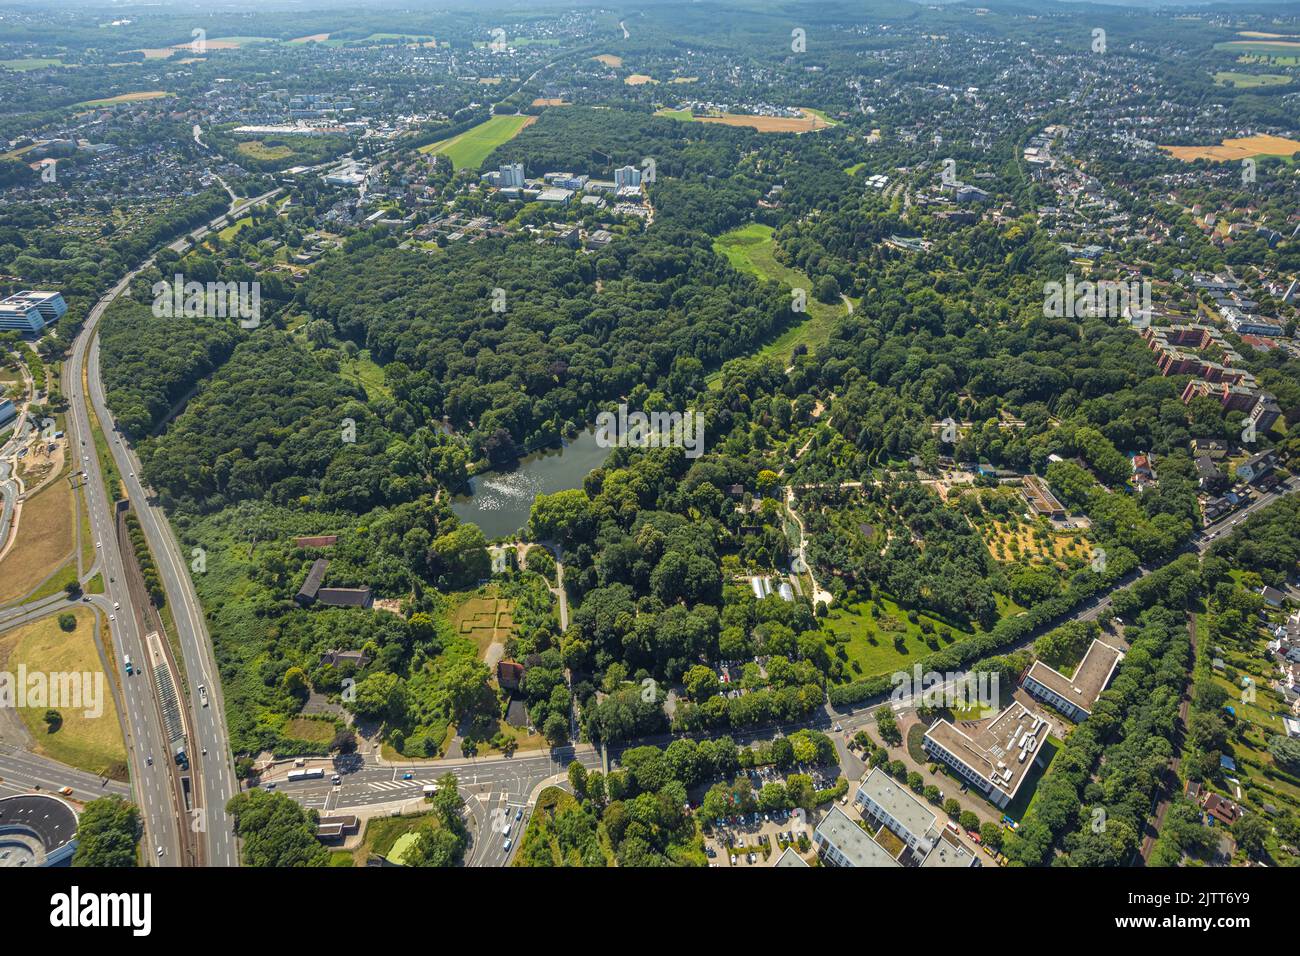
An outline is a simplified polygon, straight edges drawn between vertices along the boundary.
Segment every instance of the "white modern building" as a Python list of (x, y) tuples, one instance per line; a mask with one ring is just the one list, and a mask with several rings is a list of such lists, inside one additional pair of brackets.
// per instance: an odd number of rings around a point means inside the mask
[(629, 165), (616, 169), (614, 181), (616, 190), (625, 187), (640, 187), (642, 182), (642, 173), (638, 168)]
[(1042, 750), (1042, 746), (1052, 732), (1051, 723), (1031, 711), (1018, 700), (997, 715), (983, 720), (952, 723), (945, 719), (937, 720), (925, 734), (923, 741), (924, 750), (980, 791), (995, 807), (1004, 808), (1012, 802)]
[(525, 172), (523, 163), (514, 163), (500, 166), (498, 172), (498, 186), (506, 188), (522, 188), (525, 184)]
[(922, 857), (928, 853), (938, 838), (938, 818), (925, 804), (915, 798), (904, 785), (876, 767), (872, 769), (859, 785), (855, 798), (864, 818), (887, 828)]
[(24, 290), (0, 300), (0, 330), (16, 330), (26, 333), (37, 333), (66, 314), (67, 307), (60, 292)]
[(1022, 685), (1026, 691), (1072, 720), (1080, 722), (1089, 716), (1097, 700), (1108, 684), (1124, 655), (1122, 651), (1099, 640), (1094, 640), (1070, 678), (1040, 661), (1035, 661), (1027, 673)]

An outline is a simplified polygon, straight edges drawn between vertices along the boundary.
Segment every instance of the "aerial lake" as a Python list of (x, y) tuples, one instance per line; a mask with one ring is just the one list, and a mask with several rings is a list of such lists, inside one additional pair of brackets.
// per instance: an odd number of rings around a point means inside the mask
[(589, 429), (566, 441), (562, 447), (543, 450), (524, 457), (514, 469), (485, 472), (469, 479), (469, 492), (452, 496), (452, 510), (460, 520), (476, 524), (488, 539), (512, 535), (527, 524), (531, 506), (536, 496), (581, 487), (587, 474), (604, 463), (612, 449), (597, 445), (595, 430)]

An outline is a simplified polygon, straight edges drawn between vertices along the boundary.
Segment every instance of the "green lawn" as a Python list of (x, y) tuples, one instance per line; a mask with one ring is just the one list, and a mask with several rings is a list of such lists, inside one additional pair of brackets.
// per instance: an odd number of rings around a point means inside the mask
[[(821, 302), (812, 297), (813, 281), (802, 272), (777, 261), (775, 257), (776, 244), (771, 226), (754, 223), (735, 229), (715, 239), (714, 249), (728, 258), (734, 268), (766, 280), (778, 281), (790, 288), (801, 288), (807, 291), (807, 320), (789, 328), (760, 348), (757, 354), (763, 357), (780, 357), (788, 359), (794, 348), (803, 343), (813, 352), (828, 340), (836, 322), (845, 315), (845, 307)], [(720, 383), (720, 375), (710, 377)]]
[(50, 67), (63, 66), (62, 60), (54, 58), (25, 58), (23, 59), (12, 59), (0, 60), (0, 69), (22, 72)]
[(1244, 40), (1215, 43), (1214, 49), (1219, 50), (1249, 54), (1258, 56), (1281, 57), (1291, 58), (1300, 56), (1300, 44), (1292, 41)]
[(477, 169), (495, 148), (511, 139), (536, 117), (517, 115), (497, 115), (452, 138), (421, 147), (420, 152), (449, 156), (456, 169), (467, 168)]
[(354, 358), (346, 360), (340, 364), (339, 372), (344, 379), (355, 382), (361, 385), (370, 399), (391, 398), (391, 393), (386, 385), (383, 369), (370, 358), (368, 350), (361, 350)]
[[(252, 223), (251, 217), (245, 217), (223, 229), (217, 234), (222, 242), (228, 242), (241, 230)], [(248, 144), (241, 144), (241, 151), (243, 146)]]
[[(843, 646), (847, 654), (846, 680), (850, 681), (907, 669), (935, 650), (926, 642), (933, 639), (940, 650), (952, 643), (939, 636), (945, 628), (951, 631), (956, 641), (973, 635), (969, 632), (953, 628), (928, 614), (918, 613), (918, 623), (914, 624), (907, 619), (907, 612), (889, 599), (881, 598), (883, 610), (872, 616), (867, 613), (872, 602), (860, 602), (854, 605), (832, 607), (822, 625), (838, 637), (848, 637)], [(920, 627), (922, 622), (927, 622), (935, 629), (933, 634), (925, 635)]]
[(1284, 85), (1291, 82), (1291, 77), (1286, 75), (1272, 74), (1253, 74), (1230, 71), (1220, 71), (1215, 74), (1215, 84), (1221, 86), (1226, 86), (1230, 84), (1237, 88), (1251, 88), (1265, 86)]

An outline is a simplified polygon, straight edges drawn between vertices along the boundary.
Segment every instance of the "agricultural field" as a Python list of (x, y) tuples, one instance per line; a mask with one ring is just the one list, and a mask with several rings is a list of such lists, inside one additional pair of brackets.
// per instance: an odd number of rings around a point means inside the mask
[(1269, 135), (1256, 135), (1237, 139), (1224, 139), (1219, 146), (1160, 146), (1177, 159), (1188, 163), (1197, 159), (1208, 159), (1216, 161), (1233, 161), (1261, 155), (1290, 156), (1300, 150), (1300, 141)]
[[(802, 115), (798, 117), (777, 117), (727, 113), (695, 115), (691, 110), (660, 110), (658, 115), (686, 121), (694, 121), (736, 126), (750, 127), (762, 132), (783, 132), (804, 133), (828, 128), (834, 125), (822, 112), (804, 108), (800, 111)], [(624, 82), (631, 82), (631, 76)]]
[(1218, 50), (1268, 56), (1293, 56), (1300, 55), (1300, 41), (1280, 39), (1254, 39), (1222, 42), (1215, 44), (1214, 48)]
[(456, 169), (467, 168), (477, 169), (492, 151), (518, 134), (522, 129), (536, 121), (535, 116), (509, 115), (496, 115), (467, 131), (451, 138), (421, 148), (420, 152), (448, 156)]
[(171, 96), (168, 92), (159, 90), (128, 93), (106, 98), (87, 101), (76, 104), (77, 107), (96, 107), (107, 106), (124, 103), (144, 101)]
[(621, 67), (623, 63), (622, 58), (615, 55), (607, 54), (602, 54), (591, 58), (607, 66), (615, 68)]
[(71, 611), (76, 620), (75, 630), (63, 631), (56, 616), (47, 617), (0, 636), (0, 669), (13, 673), (23, 666), (29, 674), (58, 672), (98, 675), (97, 697), (82, 702), (98, 704), (89, 714), (85, 707), (59, 706), (61, 722), (53, 731), (45, 720), (46, 706), (27, 707), (17, 710), (34, 742), (35, 751), (69, 765), (97, 774), (119, 778), (123, 777), (126, 755), (117, 714), (110, 689), (112, 676), (105, 673), (94, 639), (95, 613), (79, 606)]

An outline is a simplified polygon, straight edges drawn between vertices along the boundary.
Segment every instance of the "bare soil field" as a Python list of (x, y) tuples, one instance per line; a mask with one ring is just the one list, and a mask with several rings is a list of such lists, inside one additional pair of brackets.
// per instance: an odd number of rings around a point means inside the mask
[(1218, 161), (1232, 161), (1254, 156), (1265, 155), (1289, 156), (1300, 150), (1300, 141), (1269, 135), (1257, 135), (1238, 139), (1226, 139), (1218, 146), (1160, 146), (1177, 159), (1188, 162), (1203, 158)]

